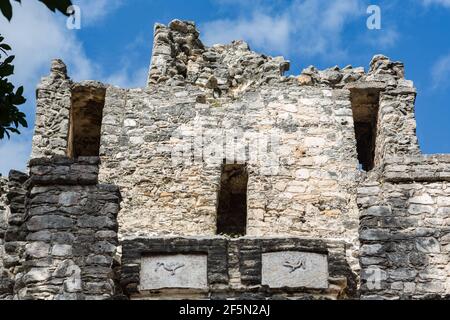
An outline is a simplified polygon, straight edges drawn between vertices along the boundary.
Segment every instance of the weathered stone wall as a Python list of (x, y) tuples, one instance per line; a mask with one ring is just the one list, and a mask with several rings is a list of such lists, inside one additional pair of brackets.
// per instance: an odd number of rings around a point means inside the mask
[[(331, 257), (330, 243), (339, 242), (352, 273), (346, 275), (348, 289), (353, 292), (355, 278), (362, 267), (362, 291), (364, 297), (422, 297), (435, 293), (448, 293), (446, 252), (447, 242), (447, 183), (450, 179), (450, 165), (447, 157), (421, 157), (418, 145), (414, 112), (416, 91), (412, 82), (404, 79), (404, 65), (380, 55), (374, 57), (366, 73), (364, 68), (336, 67), (324, 70), (308, 67), (298, 76), (283, 76), (290, 66), (287, 60), (256, 54), (243, 42), (205, 47), (201, 42), (194, 23), (175, 20), (167, 26), (157, 24), (147, 88), (127, 90), (90, 81), (75, 84), (68, 78), (66, 68), (60, 60), (54, 61), (50, 76), (43, 79), (38, 89), (36, 131), (33, 143), (33, 157), (76, 156), (79, 150), (94, 155), (98, 145), (99, 120), (102, 116), (99, 155), (102, 161), (97, 172), (97, 164), (81, 157), (81, 164), (67, 161), (42, 166), (33, 160), (31, 196), (43, 200), (31, 210), (40, 212), (26, 224), (47, 216), (74, 223), (68, 229), (73, 238), (95, 240), (91, 229), (112, 228), (112, 217), (96, 217), (93, 223), (108, 220), (108, 225), (86, 227), (77, 213), (92, 213), (92, 208), (74, 204), (69, 213), (58, 197), (71, 192), (77, 198), (106, 205), (103, 196), (117, 192), (97, 185), (97, 174), (101, 183), (116, 185), (124, 198), (118, 218), (121, 239), (176, 236), (211, 237), (217, 234), (217, 212), (223, 160), (245, 164), (248, 171), (247, 200), (247, 237), (299, 237), (323, 241)], [(61, 289), (66, 278), (48, 274), (56, 264), (45, 262), (36, 275), (44, 279), (21, 286), (22, 297), (70, 298), (112, 296), (104, 281), (102, 294), (93, 294), (88, 287), (72, 292)], [(248, 290), (241, 273), (241, 241), (226, 241), (229, 252), (227, 288)], [(13, 214), (10, 218), (11, 243), (22, 237), (23, 216)], [(382, 288), (367, 288), (368, 273), (374, 268), (381, 271)], [(48, 238), (27, 241), (47, 245), (49, 258), (55, 245), (69, 245), (53, 241), (54, 231), (44, 231)], [(68, 258), (81, 270), (91, 270), (84, 257), (98, 249), (93, 247), (78, 256)], [(15, 263), (22, 267), (23, 243), (6, 245), (15, 255)], [(364, 156), (371, 161), (365, 164), (360, 155), (366, 141), (370, 144)], [(164, 242), (156, 246), (170, 252), (172, 244)], [(254, 240), (254, 256), (260, 256), (259, 242)], [(31, 256), (31, 264), (41, 265), (43, 261)], [(371, 130), (354, 134), (367, 123)], [(65, 259), (55, 255), (50, 260), (59, 263)], [(359, 237), (364, 246), (360, 256)], [(366, 140), (357, 139), (358, 134), (365, 136)], [(103, 252), (108, 259), (112, 252)], [(371, 172), (361, 171), (366, 166)]]
[(98, 149), (96, 145), (96, 117), (101, 123), (104, 94), (107, 86), (95, 81), (83, 81), (75, 84), (68, 76), (66, 65), (60, 60), (53, 60), (50, 71), (50, 75), (41, 79), (37, 89), (37, 98), (35, 132), (34, 131), (31, 160), (42, 157), (65, 156), (75, 157), (82, 156), (99, 156), (95, 154), (76, 154), (81, 145), (88, 149), (89, 153), (91, 148)]
[[(201, 162), (208, 150), (199, 151), (189, 144), (217, 147), (221, 142), (205, 136), (205, 130), (214, 129), (222, 130), (222, 137), (237, 128), (243, 138), (236, 148), (250, 149), (259, 143), (252, 134), (266, 135), (273, 130), (280, 138), (280, 148), (273, 151), (280, 167), (266, 166), (252, 159), (235, 159), (228, 151), (217, 158), (247, 162), (250, 172), (248, 191), (248, 235), (290, 235), (345, 239), (356, 244), (357, 228), (356, 186), (361, 177), (358, 167), (351, 101), (351, 90), (378, 90), (381, 94), (376, 162), (381, 166), (381, 159), (388, 154), (418, 152), (413, 107), (415, 91), (411, 83), (403, 79), (403, 65), (381, 56), (374, 57), (368, 74), (361, 68), (334, 68), (322, 71), (309, 67), (298, 77), (283, 77), (289, 63), (280, 58), (275, 59), (254, 53), (243, 42), (209, 48), (202, 45), (194, 23), (174, 21), (167, 27), (157, 24), (148, 89), (125, 90), (106, 86), (100, 150), (102, 161), (99, 180), (120, 186), (124, 197), (123, 209), (119, 219), (121, 235), (214, 235), (216, 231), (216, 211), (221, 163), (207, 164)], [(68, 126), (72, 91), (76, 86), (67, 79), (64, 65), (57, 61), (53, 64), (51, 76), (43, 80), (39, 92), (55, 94), (59, 99), (48, 97), (50, 105), (57, 105), (58, 112), (38, 106), (41, 120), (37, 122), (36, 139), (46, 136), (42, 144), (34, 142), (34, 155), (44, 155), (70, 153)], [(174, 152), (182, 153), (194, 148), (193, 163), (173, 163)], [(44, 141), (51, 140), (62, 142), (58, 148)], [(46, 122), (59, 125), (57, 129), (48, 127)], [(42, 98), (42, 106), (47, 102)]]
[(26, 199), (26, 190), (24, 185), (28, 179), (28, 175), (17, 171), (12, 171), (9, 173), (6, 199), (7, 208), (6, 223), (6, 227), (4, 235), (4, 248), (2, 281), (4, 288), (4, 297), (10, 299), (14, 297), (15, 284), (20, 280), (22, 276), (24, 257), (23, 253), (25, 248), (27, 231), (24, 224), (26, 217), (25, 203)]
[(379, 182), (368, 181), (359, 188), (358, 202), (361, 207), (361, 223), (360, 236), (361, 242), (360, 259), (362, 270), (362, 284), (361, 289), (363, 298), (390, 299), (420, 299), (450, 296), (450, 290), (450, 245), (450, 156), (434, 156), (432, 157), (412, 157), (388, 159), (384, 168), (384, 176)]
[[(195, 298), (224, 299), (343, 299), (356, 297), (356, 282), (353, 274), (346, 260), (345, 243), (293, 238), (253, 238), (249, 237), (233, 240), (220, 237), (206, 238), (130, 238), (123, 241), (122, 273), (121, 282), (125, 292), (133, 299), (158, 299), (171, 298), (190, 299)], [(297, 287), (293, 286), (273, 287), (263, 283), (263, 255), (269, 253), (287, 253), (295, 251), (305, 254), (319, 254), (328, 258), (321, 267), (325, 267), (326, 284), (322, 289), (314, 288), (315, 278), (308, 281), (310, 287)], [(143, 286), (144, 273), (154, 273), (157, 277), (174, 278), (181, 282), (184, 274), (192, 274), (197, 271), (190, 268), (191, 254), (205, 254), (207, 261), (207, 274), (204, 274), (206, 286), (202, 288), (172, 288), (150, 289)], [(161, 270), (158, 277), (158, 270), (152, 268), (145, 271), (144, 259), (153, 257), (160, 262), (174, 255), (183, 255), (176, 267), (157, 263), (166, 267), (173, 267), (167, 271)], [(290, 271), (284, 259), (277, 262), (278, 273), (289, 276)], [(303, 271), (291, 270), (301, 272), (315, 272), (313, 266), (306, 263)], [(284, 282), (282, 277), (276, 281)]]
[(417, 155), (421, 154), (416, 133), (415, 107), (416, 89), (409, 83), (401, 81), (399, 86), (381, 93), (380, 98), (380, 109), (377, 132), (377, 144), (376, 157), (375, 161), (379, 166), (383, 166), (383, 160), (394, 156)]
[[(237, 96), (224, 95), (220, 98), (201, 87), (188, 85), (154, 85), (149, 89), (124, 90), (113, 88), (107, 89), (102, 136), (100, 179), (120, 186), (124, 197), (123, 209), (119, 217), (120, 231), (123, 236), (216, 235), (216, 212), (222, 160), (229, 157), (230, 153), (218, 155), (216, 163), (206, 164), (200, 160), (211, 150), (197, 150), (198, 144), (211, 147), (224, 142), (207, 137), (207, 131), (219, 129), (223, 138), (234, 128), (244, 128), (239, 138), (242, 144), (234, 147), (249, 149), (259, 143), (246, 133), (269, 133), (272, 129), (280, 138), (280, 148), (274, 151), (281, 167), (273, 169), (251, 159), (235, 159), (247, 163), (249, 172), (247, 234), (251, 236), (297, 236), (328, 239), (342, 239), (353, 245), (348, 252), (349, 260), (356, 272), (358, 213), (356, 202), (356, 189), (365, 174), (359, 171), (350, 95), (353, 89), (375, 89), (381, 91), (376, 156), (376, 165), (381, 166), (383, 157), (392, 154), (418, 153), (413, 106), (415, 93), (411, 83), (404, 80), (397, 64), (384, 57), (375, 57), (370, 75), (351, 68), (332, 70), (342, 84), (323, 80), (330, 77), (327, 72), (318, 72), (313, 81), (304, 83), (300, 79), (279, 77), (267, 85), (251, 86)], [(186, 162), (173, 164), (173, 155), (190, 154)], [(380, 59), (383, 63), (375, 66)]]
[(188, 83), (201, 87), (214, 90), (214, 94), (218, 95), (232, 91), (237, 91), (249, 85), (258, 85), (276, 80), (285, 72), (289, 70), (290, 64), (281, 57), (274, 58), (252, 52), (247, 44), (241, 41), (236, 41), (229, 45), (216, 45), (212, 47), (205, 47), (199, 38), (199, 33), (194, 23), (177, 20), (173, 20), (168, 26), (156, 24), (155, 28), (153, 52), (148, 82), (150, 86), (154, 84), (162, 84), (179, 86)]
[[(125, 94), (117, 89), (108, 89), (104, 113), (108, 115), (103, 125), (101, 180), (120, 185), (124, 199), (123, 208), (120, 218), (121, 231), (124, 235), (137, 234), (214, 235), (216, 231), (216, 207), (222, 160), (228, 155), (220, 155), (217, 163), (209, 165), (197, 161), (186, 165), (173, 163), (172, 156), (176, 150), (181, 154), (186, 148), (190, 148), (190, 140), (195, 134), (202, 136), (202, 131), (220, 129), (221, 137), (225, 137), (226, 128), (244, 127), (247, 132), (263, 133), (274, 130), (280, 137), (279, 160), (279, 171), (272, 175), (268, 170), (278, 168), (262, 167), (258, 161), (248, 161), (249, 169), (248, 199), (249, 235), (301, 235), (338, 237), (344, 235), (349, 238), (356, 237), (357, 221), (355, 190), (360, 174), (357, 168), (354, 134), (352, 130), (351, 106), (348, 100), (348, 91), (336, 91), (281, 85), (248, 92), (238, 101), (222, 100), (219, 106), (196, 102), (201, 92), (194, 87), (167, 89), (161, 87), (151, 92), (139, 90), (130, 91)], [(219, 144), (220, 140), (209, 139), (203, 131), (204, 145)], [(259, 142), (248, 135), (241, 143), (252, 146)], [(116, 92), (122, 102), (109, 103), (108, 97)], [(345, 232), (354, 232), (347, 236)]]
[(345, 88), (353, 91), (366, 91), (379, 92), (379, 107), (377, 119), (375, 161), (376, 166), (382, 166), (384, 158), (395, 156), (410, 155), (416, 155), (420, 153), (416, 132), (415, 107), (416, 91), (413, 82), (404, 79), (404, 65), (400, 62), (394, 62), (382, 55), (375, 55), (370, 64), (369, 72), (365, 73), (363, 68), (355, 68), (348, 66), (342, 69), (335, 67), (321, 71), (311, 66), (303, 71), (298, 80), (301, 85), (338, 88)]
[(76, 162), (63, 157), (55, 159), (33, 159), (30, 163), (31, 176), (27, 184), (28, 192), (26, 204), (26, 244), (20, 267), (20, 272), (16, 272), (16, 278), (14, 292), (16, 299), (51, 299), (62, 300), (107, 299), (113, 297), (115, 293), (113, 266), (113, 259), (118, 245), (116, 216), (119, 210), (120, 194), (116, 187), (97, 184), (98, 158), (81, 158)]
[(8, 272), (4, 267), (5, 251), (5, 236), (8, 226), (8, 211), (6, 195), (8, 190), (8, 180), (0, 176), (0, 299), (3, 300), (11, 297), (12, 293), (12, 283), (11, 276)]
[(33, 138), (33, 145), (31, 158), (50, 157), (56, 155), (65, 156), (67, 153), (69, 134), (69, 122), (71, 103), (71, 89), (72, 81), (68, 78), (65, 64), (60, 60), (53, 60), (50, 75), (42, 79), (37, 89), (35, 132)]

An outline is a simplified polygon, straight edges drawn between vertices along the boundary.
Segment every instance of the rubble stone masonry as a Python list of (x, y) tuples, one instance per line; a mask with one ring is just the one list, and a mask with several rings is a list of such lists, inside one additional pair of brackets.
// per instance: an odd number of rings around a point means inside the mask
[[(167, 26), (157, 23), (147, 88), (124, 89), (94, 81), (73, 82), (62, 60), (53, 60), (50, 75), (42, 79), (37, 91), (36, 125), (29, 175), (13, 172), (8, 179), (0, 179), (0, 299), (106, 299), (118, 297), (136, 299), (187, 298), (326, 299), (414, 299), (445, 298), (450, 295), (450, 155), (425, 156), (421, 154), (417, 137), (414, 107), (417, 92), (412, 81), (405, 80), (405, 66), (382, 55), (375, 55), (367, 70), (350, 66), (319, 70), (311, 65), (299, 75), (284, 76), (291, 64), (282, 57), (271, 57), (253, 52), (244, 41), (235, 41), (228, 45), (204, 46), (193, 22), (174, 20)], [(272, 288), (263, 281), (263, 258), (320, 255), (321, 268), (328, 271), (328, 289), (301, 287)], [(206, 289), (180, 288), (147, 289), (142, 286), (144, 259), (168, 259), (158, 263), (154, 273), (164, 266), (172, 283), (184, 283), (181, 278), (190, 258), (207, 262)], [(245, 234), (219, 234), (218, 215), (227, 210), (219, 201), (234, 198), (233, 210), (245, 212)], [(308, 263), (300, 259), (291, 272), (308, 272)], [(166, 265), (176, 255), (185, 262), (173, 267)], [(280, 272), (288, 272), (292, 262), (281, 261)], [(273, 280), (282, 283), (286, 277)]]

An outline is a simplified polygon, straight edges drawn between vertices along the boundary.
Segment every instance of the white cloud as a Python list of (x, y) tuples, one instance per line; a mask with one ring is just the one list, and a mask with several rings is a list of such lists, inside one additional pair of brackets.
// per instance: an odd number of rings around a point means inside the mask
[(78, 79), (88, 78), (95, 73), (95, 65), (86, 57), (81, 43), (77, 40), (75, 32), (66, 28), (64, 18), (60, 16), (58, 18), (40, 3), (34, 1), (32, 2), (25, 2), (20, 6), (16, 4), (14, 14), (11, 24), (2, 18), (0, 22), (2, 33), (5, 37), (5, 41), (11, 45), (13, 49), (12, 53), (16, 56), (15, 65), (15, 75), (13, 79), (16, 83), (23, 83), (29, 91), (35, 87), (41, 75), (48, 74), (51, 60), (56, 57), (61, 58), (70, 66), (71, 73)]
[[(13, 18), (10, 24), (5, 18), (0, 17), (0, 28), (5, 40), (13, 49), (11, 54), (17, 56), (14, 62), (15, 68), (15, 74), (11, 79), (15, 84), (24, 86), (28, 102), (20, 108), (27, 113), (29, 125), (33, 126), (32, 121), (35, 101), (34, 96), (35, 89), (41, 77), (49, 73), (52, 58), (62, 58), (69, 65), (72, 75), (77, 79), (83, 79), (90, 78), (98, 67), (85, 55), (82, 44), (77, 39), (75, 33), (66, 28), (65, 18), (61, 15), (51, 13), (43, 4), (36, 1), (23, 1), (22, 5), (15, 4)], [(12, 140), (0, 140), (0, 171), (6, 175), (12, 167), (24, 171), (30, 153), (31, 147), (32, 128), (23, 131), (21, 136), (13, 135)]]
[(115, 73), (107, 77), (104, 81), (106, 83), (111, 84), (125, 88), (132, 88), (145, 87), (148, 73), (148, 68), (142, 68), (135, 70), (130, 70), (130, 68), (126, 67)]
[(81, 8), (82, 26), (85, 24), (88, 25), (95, 23), (104, 18), (109, 14), (124, 4), (124, 0), (80, 0), (72, 2)]
[(379, 50), (383, 50), (393, 46), (397, 43), (400, 38), (400, 34), (392, 25), (390, 28), (383, 28), (380, 30), (368, 30), (364, 35), (363, 41), (366, 43)]
[(443, 88), (447, 88), (450, 80), (450, 52), (449, 54), (440, 58), (434, 65), (432, 69), (431, 74), (433, 82), (433, 87), (434, 89)]
[[(130, 77), (114, 75), (110, 76), (105, 74), (100, 66), (86, 55), (83, 45), (77, 37), (77, 31), (66, 29), (66, 17), (60, 14), (55, 14), (50, 11), (41, 3), (37, 1), (23, 1), (22, 6), (14, 2), (14, 11), (13, 18), (10, 23), (0, 15), (0, 30), (6, 41), (13, 49), (12, 54), (16, 56), (14, 63), (15, 67), (15, 75), (10, 79), (15, 83), (25, 86), (25, 94), (28, 100), (21, 109), (26, 111), (30, 127), (35, 110), (35, 89), (41, 77), (48, 74), (52, 59), (61, 58), (68, 66), (69, 73), (74, 80), (103, 79), (110, 79), (112, 84), (119, 84), (125, 86), (133, 86), (137, 84), (137, 77), (141, 75), (131, 73)], [(30, 153), (32, 134), (32, 128), (28, 130), (20, 130), (24, 132), (20, 137), (14, 135), (12, 139), (0, 141), (0, 170), (4, 175), (13, 167), (22, 170), (26, 167), (26, 162)], [(106, 1), (100, 0), (80, 0), (85, 22), (91, 24), (100, 19), (119, 5), (123, 1), (115, 0)], [(142, 84), (145, 80), (145, 75), (142, 79)]]
[(276, 48), (279, 52), (284, 53), (289, 49), (289, 23), (290, 17), (286, 14), (272, 17), (266, 14), (258, 12), (254, 12), (250, 18), (241, 18), (237, 20), (218, 20), (206, 23), (201, 29), (204, 30), (202, 38), (206, 44), (211, 45), (218, 43), (228, 43), (234, 40), (243, 40), (247, 41), (261, 49), (271, 49)]
[[(103, 78), (103, 82), (126, 88), (133, 88), (142, 87), (146, 85), (149, 69), (147, 63), (148, 59), (143, 60), (139, 53), (143, 51), (147, 52), (148, 43), (146, 37), (142, 34), (138, 34), (134, 40), (127, 44), (124, 48), (126, 54), (121, 57), (119, 63), (121, 67), (117, 72)], [(136, 68), (136, 61), (142, 61), (142, 66)]]
[(450, 0), (422, 0), (422, 3), (427, 6), (432, 5), (441, 5), (450, 8)]
[(7, 140), (0, 142), (0, 173), (4, 176), (8, 176), (10, 170), (12, 169), (24, 172), (26, 171), (27, 162), (31, 153), (31, 144), (27, 141), (14, 141), (13, 139), (9, 141)]
[[(286, 6), (281, 11), (273, 6), (266, 6), (265, 12), (257, 9), (248, 14), (235, 19), (210, 21), (201, 26), (205, 43), (210, 44), (219, 42), (226, 43), (241, 38), (261, 50), (280, 53), (285, 55), (295, 53), (308, 56), (320, 55), (336, 57), (345, 53), (341, 41), (341, 36), (346, 24), (365, 14), (365, 8), (362, 2), (357, 0), (342, 0), (338, 1), (318, 0), (295, 0), (290, 5)], [(235, 0), (221, 0), (220, 3), (225, 4), (235, 3)], [(244, 2), (243, 6), (249, 11), (248, 2)], [(362, 23), (365, 28), (365, 19)]]
[[(318, 55), (336, 57), (345, 55), (345, 49), (342, 43), (342, 34), (346, 25), (355, 19), (364, 15), (366, 8), (362, 5), (361, 1), (355, 0), (330, 1), (324, 0), (306, 0), (304, 1), (295, 1), (292, 10), (294, 17), (293, 39), (298, 47), (300, 52), (308, 56)], [(365, 20), (361, 20), (363, 29), (365, 26)]]

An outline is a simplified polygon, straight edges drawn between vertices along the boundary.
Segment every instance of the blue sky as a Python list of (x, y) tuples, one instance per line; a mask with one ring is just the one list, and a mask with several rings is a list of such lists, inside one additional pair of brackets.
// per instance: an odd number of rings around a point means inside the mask
[[(94, 79), (125, 87), (138, 87), (144, 85), (151, 54), (154, 22), (166, 23), (176, 18), (196, 21), (205, 44), (226, 43), (236, 39), (246, 40), (253, 50), (271, 55), (283, 55), (292, 62), (291, 74), (299, 74), (303, 68), (312, 65), (322, 68), (338, 65), (342, 67), (349, 65), (367, 67), (373, 55), (381, 53), (406, 64), (406, 78), (414, 81), (418, 89), (416, 108), (419, 140), (423, 153), (450, 153), (450, 0), (389, 0), (383, 1), (367, 0), (293, 0), (289, 1), (273, 0), (191, 0), (73, 0), (81, 9), (81, 30), (69, 30), (66, 26), (66, 18), (49, 12), (39, 2), (28, 0), (21, 6), (15, 4), (13, 21), (9, 23), (0, 17), (0, 31), (12, 46), (16, 57), (16, 74), (13, 82), (25, 85), (28, 102), (24, 107), (31, 125), (21, 136), (13, 136), (11, 140), (0, 141), (0, 173), (7, 174), (10, 168), (25, 170), (31, 147), (35, 108), (35, 88), (40, 78), (48, 74), (51, 58), (62, 58), (68, 65), (70, 75), (76, 80)], [(366, 11), (369, 5), (379, 5), (382, 13), (382, 30), (367, 30), (366, 21), (369, 16)]]

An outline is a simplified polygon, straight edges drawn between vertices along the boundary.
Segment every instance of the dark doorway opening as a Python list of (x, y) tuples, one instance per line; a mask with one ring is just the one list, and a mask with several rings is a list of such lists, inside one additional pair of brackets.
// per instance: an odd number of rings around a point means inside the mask
[(357, 146), (358, 159), (362, 170), (369, 171), (373, 169), (375, 165), (376, 139), (377, 135), (378, 116), (380, 95), (380, 91), (377, 89), (351, 89), (351, 98)]
[(217, 225), (217, 233), (219, 234), (233, 236), (243, 236), (246, 234), (247, 222), (247, 195), (248, 173), (246, 165), (234, 164), (230, 165), (224, 164), (222, 168), (221, 183), (218, 198)]
[(105, 100), (106, 89), (86, 86), (78, 86), (73, 89), (72, 94), (70, 117), (69, 142), (68, 147), (68, 156), (73, 158), (82, 157), (92, 157), (99, 156), (103, 111)]

